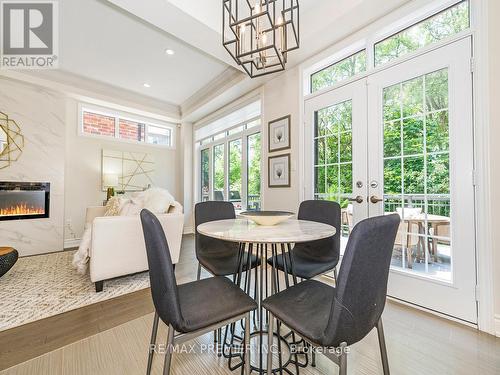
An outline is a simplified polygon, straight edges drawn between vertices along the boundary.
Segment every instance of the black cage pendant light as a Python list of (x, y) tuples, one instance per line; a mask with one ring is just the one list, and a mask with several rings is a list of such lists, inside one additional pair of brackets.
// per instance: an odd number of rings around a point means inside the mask
[(299, 33), (299, 5), (297, 0), (223, 0), (223, 45), (237, 63), (243, 67), (250, 77), (254, 78), (284, 70), (286, 65), (288, 52), (298, 49), (300, 44)]

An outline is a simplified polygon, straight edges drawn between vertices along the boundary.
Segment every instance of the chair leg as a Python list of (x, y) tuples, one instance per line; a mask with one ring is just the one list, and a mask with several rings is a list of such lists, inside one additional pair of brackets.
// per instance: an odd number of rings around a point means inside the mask
[(378, 337), (380, 349), (384, 375), (390, 375), (388, 360), (386, 347), (385, 338), (382, 321), (381, 317), (378, 322), (376, 327), (377, 329)]
[(95, 287), (96, 293), (102, 292), (103, 290), (104, 281), (102, 280), (103, 281), (99, 281), (95, 282)]
[(344, 341), (340, 346), (341, 352), (339, 360), (339, 375), (347, 375), (347, 356), (346, 349), (347, 345)]
[(154, 346), (156, 343), (157, 333), (159, 320), (159, 316), (156, 311), (155, 311), (152, 330), (150, 343), (148, 360), (147, 369), (147, 375), (151, 374), (152, 365), (154, 352), (155, 350)]
[(166, 347), (165, 359), (164, 362), (163, 375), (169, 375), (170, 373), (171, 362), (173, 350), (174, 342), (174, 329), (170, 324), (168, 327), (168, 331)]
[(269, 313), (268, 332), (267, 363), (267, 375), (272, 375), (273, 365), (272, 366), (273, 360), (273, 354), (272, 350), (273, 340), (273, 335), (274, 327), (273, 329), (274, 322), (274, 318), (270, 311)]
[(201, 278), (201, 265), (202, 264), (198, 263), (197, 276), (197, 280), (200, 280)]
[(250, 365), (251, 361), (250, 356), (250, 322), (251, 316), (249, 312), (246, 316), (245, 321), (244, 345), (244, 359), (245, 357), (244, 371), (246, 375), (250, 375), (251, 373)]

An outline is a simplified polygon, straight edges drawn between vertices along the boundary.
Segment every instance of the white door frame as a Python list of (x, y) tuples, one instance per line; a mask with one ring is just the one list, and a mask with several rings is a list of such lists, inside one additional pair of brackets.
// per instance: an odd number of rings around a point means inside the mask
[[(338, 90), (357, 81), (369, 78), (373, 75), (435, 50), (437, 50), (462, 40), (471, 40), (472, 33), (465, 33), (442, 43), (431, 46), (398, 61), (376, 69), (349, 80), (340, 83), (329, 89), (321, 93), (312, 94), (304, 97), (304, 105), (301, 109), (303, 117), (304, 130), (303, 135), (304, 142), (300, 150), (301, 170), (304, 177), (301, 192), (301, 200), (310, 198), (308, 192), (309, 190), (307, 186), (309, 182), (306, 172), (310, 164), (307, 164), (306, 158), (307, 153), (310, 153), (312, 148), (311, 144), (312, 138), (308, 132), (307, 120), (307, 103), (316, 98), (326, 95), (331, 92)], [(485, 306), (485, 310), (478, 309), (478, 327), (483, 330), (494, 334), (493, 286), (492, 273), (487, 277), (482, 278), (487, 280), (480, 285), (486, 285), (485, 290), (481, 288), (476, 288), (477, 294), (477, 300), (481, 300), (482, 296), (486, 296), (488, 302), (480, 305)], [(477, 267), (476, 272), (479, 281), (483, 280), (480, 278), (479, 268), (484, 272), (486, 268), (480, 268), (485, 261), (492, 258), (491, 247), (487, 249), (479, 248), (476, 243), (476, 257), (479, 258), (486, 253), (482, 263), (476, 262)], [(485, 175), (489, 175), (489, 171), (482, 168), (481, 173), (478, 172), (478, 167), (476, 163), (476, 167), (475, 179), (476, 183), (482, 182)], [(477, 215), (483, 214), (482, 221), (487, 220), (480, 204), (476, 206)], [(477, 224), (474, 233), (476, 237), (480, 236), (481, 229)], [(473, 85), (472, 90), (474, 94), (475, 103), (477, 103), (477, 90)], [(489, 238), (483, 238), (483, 242), (490, 241), (489, 233), (481, 232)], [(423, 308), (432, 313), (442, 316), (440, 313)], [(473, 118), (475, 127), (477, 123), (477, 114)], [(476, 150), (478, 146), (474, 143), (476, 160), (478, 159)], [(484, 156), (481, 156), (481, 162), (484, 162)], [(478, 216), (476, 224), (480, 222), (480, 218)], [(478, 130), (474, 127), (474, 134)], [(491, 269), (491, 260), (488, 267)], [(485, 208), (489, 211), (489, 207)], [(451, 316), (450, 319), (455, 320)]]
[[(369, 195), (384, 197), (383, 180), (384, 167), (383, 156), (383, 107), (382, 98), (383, 88), (443, 69), (448, 67), (449, 87), (449, 111), (450, 165), (450, 191), (452, 219), (451, 232), (452, 259), (451, 264), (452, 279), (450, 284), (405, 270), (391, 269), (389, 281), (388, 295), (393, 296), (466, 321), (477, 325), (477, 309), (475, 291), (476, 286), (475, 220), (473, 175), (474, 167), (472, 98), (472, 76), (470, 71), (471, 39), (466, 38), (398, 65), (388, 70), (373, 75), (368, 79), (369, 95), (369, 112), (368, 138), (375, 141), (369, 142), (368, 154), (372, 156), (369, 162), (369, 180), (379, 181), (377, 188), (369, 187)], [(369, 216), (383, 215), (385, 205), (381, 202), (376, 204), (369, 203)]]
[[(471, 0), (471, 23), (472, 27), (469, 31), (422, 49), (376, 69), (372, 72), (380, 71), (398, 63), (420, 55), (468, 36), (473, 36), (473, 53), (474, 57), (472, 65), (474, 81), (473, 85), (474, 107), (474, 133), (476, 196), (476, 236), (477, 272), (478, 326), (480, 330), (500, 337), (500, 316), (498, 316), (497, 330), (495, 330), (494, 258), (491, 221), (491, 196), (490, 124), (489, 71), (489, 16), (489, 3), (497, 0)], [(305, 100), (343, 86), (353, 80), (346, 80), (320, 92), (309, 94), (304, 91), (306, 85), (303, 80), (309, 79), (311, 65), (324, 57), (324, 53), (300, 65), (300, 73), (298, 77), (298, 85), (302, 98), (302, 105), (300, 105), (300, 124), (304, 124)], [(369, 49), (373, 48), (373, 31), (368, 28), (350, 36), (347, 40), (353, 43), (363, 39), (362, 45)], [(299, 142), (299, 169), (301, 177), (305, 175), (304, 155), (307, 149), (309, 141), (302, 126), (300, 130), (303, 142)], [(342, 41), (329, 48), (331, 56), (344, 49), (346, 44)], [(305, 185), (300, 178), (299, 200), (305, 200)], [(401, 19), (409, 13), (404, 9), (395, 11)], [(368, 77), (370, 73), (362, 74), (354, 79)]]

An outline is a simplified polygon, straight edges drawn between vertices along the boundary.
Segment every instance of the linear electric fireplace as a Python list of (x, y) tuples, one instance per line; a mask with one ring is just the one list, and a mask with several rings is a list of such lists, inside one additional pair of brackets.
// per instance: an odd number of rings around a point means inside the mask
[(49, 218), (50, 194), (50, 183), (26, 182), (0, 182), (0, 221), (10, 220)]

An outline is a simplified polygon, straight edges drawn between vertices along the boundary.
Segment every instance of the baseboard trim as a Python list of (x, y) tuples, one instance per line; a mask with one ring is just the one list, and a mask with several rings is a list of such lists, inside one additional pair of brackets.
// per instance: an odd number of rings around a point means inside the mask
[(64, 249), (72, 248), (80, 246), (79, 245), (81, 240), (80, 238), (76, 238), (74, 239), (65, 239), (64, 242)]
[(387, 300), (389, 300), (392, 302), (406, 306), (441, 318), (476, 329), (478, 329), (478, 325), (474, 323), (467, 321), (445, 314), (441, 313), (437, 311), (426, 308), (400, 299), (389, 296), (387, 296)]
[(498, 337), (500, 337), (500, 314), (495, 314), (494, 321), (495, 319), (495, 335)]

